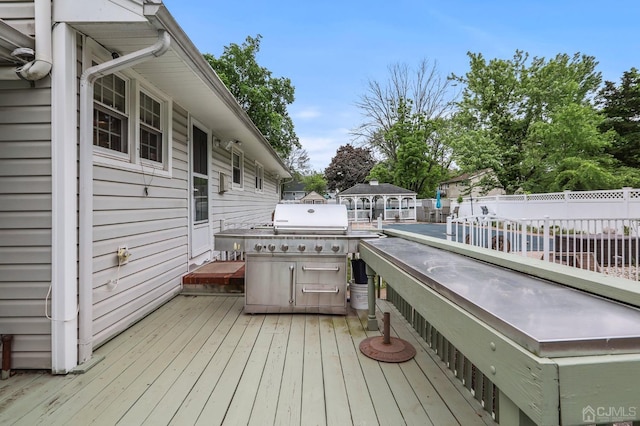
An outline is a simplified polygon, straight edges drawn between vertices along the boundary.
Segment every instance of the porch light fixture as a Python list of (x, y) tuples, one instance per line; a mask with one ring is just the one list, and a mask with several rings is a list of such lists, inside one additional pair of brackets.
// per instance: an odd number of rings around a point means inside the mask
[(240, 147), (242, 146), (242, 142), (237, 140), (230, 140), (225, 144), (224, 148), (227, 150), (230, 150), (234, 144), (238, 147)]

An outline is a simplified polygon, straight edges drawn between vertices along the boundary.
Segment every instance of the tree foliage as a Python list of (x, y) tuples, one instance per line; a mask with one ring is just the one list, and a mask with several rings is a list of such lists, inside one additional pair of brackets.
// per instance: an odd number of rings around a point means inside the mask
[[(601, 76), (595, 69), (597, 63), (592, 56), (559, 54), (550, 59), (534, 57), (530, 61), (528, 54), (518, 50), (511, 60), (495, 59), (488, 61), (480, 54), (469, 53), (470, 69), (465, 76), (451, 76), (452, 80), (465, 86), (448, 140), (454, 149), (454, 159), (463, 171), (471, 172), (486, 168), (493, 168), (501, 185), (509, 194), (518, 190), (545, 192), (552, 188), (567, 189), (578, 189), (577, 180), (558, 177), (560, 173), (566, 175), (587, 166), (595, 177), (595, 167), (605, 176), (610, 163), (606, 151), (610, 144), (611, 135), (596, 131), (602, 118), (595, 110), (591, 102), (601, 82)], [(594, 183), (603, 184), (609, 181), (605, 178), (588, 180)], [(567, 159), (580, 159), (580, 163), (573, 161)]]
[(336, 154), (332, 159), (329, 165), (325, 170), (325, 177), (327, 181), (328, 189), (332, 190), (336, 189), (340, 191), (347, 189), (359, 183), (363, 183), (371, 170), (375, 165), (375, 161), (371, 153), (371, 150), (367, 148), (357, 147), (348, 144), (338, 148)]
[(306, 193), (314, 191), (319, 194), (323, 195), (326, 194), (327, 188), (327, 181), (322, 173), (315, 172), (313, 173), (302, 177), (302, 182)]
[(440, 140), (440, 131), (443, 127), (444, 121), (440, 119), (427, 119), (422, 115), (412, 113), (412, 101), (401, 101), (398, 108), (397, 120), (385, 134), (386, 139), (394, 142), (397, 147), (397, 156), (392, 172), (394, 185), (415, 191), (419, 197), (432, 197), (439, 181), (447, 175), (448, 161), (444, 158), (449, 155)]
[(450, 82), (445, 78), (441, 77), (437, 67), (437, 63), (423, 59), (415, 71), (405, 64), (394, 64), (389, 67), (389, 79), (385, 82), (370, 80), (366, 91), (356, 103), (364, 118), (364, 122), (351, 132), (356, 138), (364, 141), (364, 145), (369, 147), (380, 154), (393, 167), (397, 159), (398, 149), (398, 139), (388, 138), (390, 129), (401, 119), (402, 104), (411, 103), (413, 115), (427, 120), (442, 118), (450, 112), (452, 106), (449, 90)]
[(600, 97), (600, 103), (605, 119), (601, 126), (602, 131), (614, 130), (615, 135), (609, 151), (622, 165), (634, 168), (640, 168), (640, 73), (635, 67), (623, 73), (620, 83), (617, 87), (614, 82), (606, 81), (603, 88), (599, 93)]
[(281, 157), (286, 158), (292, 149), (302, 147), (295, 132), (293, 122), (287, 111), (287, 105), (293, 103), (295, 90), (289, 78), (271, 76), (272, 72), (258, 64), (256, 56), (260, 49), (261, 34), (254, 37), (248, 36), (241, 46), (233, 43), (225, 47), (221, 56), (217, 58), (210, 54), (204, 54), (205, 58), (215, 71), (270, 144)]

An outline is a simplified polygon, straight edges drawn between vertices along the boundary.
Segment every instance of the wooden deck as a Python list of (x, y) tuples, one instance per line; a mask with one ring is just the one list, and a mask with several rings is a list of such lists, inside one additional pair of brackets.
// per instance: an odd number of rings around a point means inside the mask
[(457, 383), (435, 355), (391, 305), (379, 299), (378, 308), (392, 313), (392, 333), (411, 342), (417, 349), (417, 358), (401, 364), (380, 363), (363, 356), (357, 347), (364, 338), (378, 333), (365, 332), (366, 311), (351, 311), (347, 317), (311, 314), (249, 315), (242, 313), (243, 297), (223, 295), (200, 296), (181, 295), (97, 350), (95, 355), (105, 358), (86, 373), (55, 376), (45, 373), (24, 372), (0, 383), (0, 424), (36, 425), (84, 425), (93, 423), (103, 425), (189, 425), (193, 424), (320, 425), (455, 425), (493, 424), (493, 422), (466, 390)]

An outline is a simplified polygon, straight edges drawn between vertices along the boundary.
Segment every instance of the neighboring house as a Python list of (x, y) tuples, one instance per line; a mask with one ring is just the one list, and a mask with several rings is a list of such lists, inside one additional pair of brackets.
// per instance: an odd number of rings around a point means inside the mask
[(500, 195), (504, 195), (505, 193), (504, 189), (496, 187), (487, 191), (479, 184), (483, 178), (491, 177), (495, 175), (492, 169), (487, 168), (474, 173), (466, 173), (449, 180), (440, 183), (439, 188), (441, 192), (441, 196), (449, 198), (451, 200), (456, 200), (460, 195), (464, 198), (471, 196), (474, 197)]
[(304, 183), (300, 182), (293, 181), (285, 184), (283, 190), (283, 195), (282, 199), (287, 201), (291, 201), (300, 200), (307, 194)]
[[(93, 350), (180, 292), (182, 276), (192, 268), (214, 257), (213, 234), (219, 230), (221, 220), (268, 222), (279, 197), (280, 179), (291, 178), (288, 170), (160, 0), (25, 0), (0, 2), (0, 229), (0, 333), (13, 335), (12, 369), (49, 369), (54, 373), (66, 373), (83, 363), (91, 364)], [(35, 49), (35, 59), (11, 56), (15, 48)]]
[(368, 183), (357, 184), (337, 194), (338, 203), (347, 205), (349, 219), (353, 221), (369, 221), (374, 220), (381, 215), (383, 220), (416, 220), (417, 193), (388, 183), (379, 183), (374, 180)]
[(325, 204), (327, 203), (327, 199), (321, 195), (314, 191), (311, 191), (311, 192), (300, 199), (300, 203), (305, 204)]

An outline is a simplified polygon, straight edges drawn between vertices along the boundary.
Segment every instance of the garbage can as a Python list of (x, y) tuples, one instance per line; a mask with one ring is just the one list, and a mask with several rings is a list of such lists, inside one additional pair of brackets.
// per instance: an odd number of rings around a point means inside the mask
[(352, 267), (353, 279), (355, 283), (360, 284), (368, 284), (367, 278), (366, 271), (366, 263), (361, 259), (352, 259)]
[(366, 273), (366, 263), (360, 259), (352, 259), (352, 280), (349, 286), (350, 292), (350, 302), (353, 309), (360, 310), (368, 310), (368, 283)]

